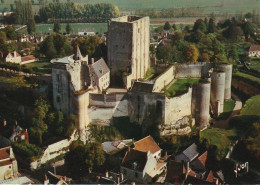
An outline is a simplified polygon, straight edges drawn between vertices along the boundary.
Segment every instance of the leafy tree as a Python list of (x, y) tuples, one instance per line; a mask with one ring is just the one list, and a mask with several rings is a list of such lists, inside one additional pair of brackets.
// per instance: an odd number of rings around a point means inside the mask
[(5, 44), (5, 43), (7, 39), (5, 32), (1, 31), (0, 32), (0, 44), (1, 46), (0, 47)]
[(16, 40), (17, 38), (17, 33), (16, 33), (14, 28), (11, 26), (7, 26), (7, 27), (2, 30), (6, 33), (6, 35), (8, 40)]
[(209, 57), (208, 53), (202, 53), (200, 57), (201, 62), (209, 62), (210, 61), (210, 57)]
[(173, 23), (172, 28), (175, 30), (177, 30), (176, 24)]
[(171, 26), (169, 22), (167, 21), (164, 26), (164, 30), (168, 31), (169, 30), (171, 29)]
[(201, 30), (199, 31), (202, 31), (204, 33), (208, 32), (207, 31), (207, 27), (203, 20), (201, 19), (197, 19), (199, 20), (196, 20), (195, 24), (194, 22), (193, 31)]
[(167, 61), (170, 62), (172, 61), (172, 47), (167, 45), (165, 46), (159, 46), (157, 49), (156, 57), (160, 60), (162, 59), (165, 63)]
[(35, 32), (36, 30), (35, 20), (33, 19), (29, 19), (27, 25), (27, 30), (28, 34), (31, 34)]
[(66, 33), (69, 34), (71, 33), (72, 29), (69, 23), (66, 25)]
[(183, 56), (185, 61), (188, 63), (196, 63), (199, 55), (198, 50), (194, 45), (190, 44), (189, 45), (184, 52)]
[(57, 22), (55, 23), (54, 24), (53, 32), (60, 33), (61, 29), (61, 27), (60, 23)]
[(72, 45), (75, 50), (77, 45), (78, 45), (80, 49), (82, 54), (85, 55), (89, 55), (89, 56), (93, 55), (96, 49), (101, 43), (102, 42), (100, 38), (101, 37), (95, 36), (88, 36), (84, 37), (81, 37), (76, 39), (72, 41)]
[(216, 29), (216, 28), (215, 24), (214, 19), (210, 18), (208, 25), (208, 33), (214, 33)]
[(245, 14), (245, 18), (249, 19), (252, 18), (252, 14), (253, 13), (249, 12)]
[(179, 42), (179, 41), (184, 39), (184, 36), (181, 31), (175, 31), (173, 36), (172, 37), (173, 44), (175, 44)]
[(251, 36), (249, 35), (253, 35), (255, 31), (254, 26), (248, 21), (246, 22), (243, 24), (242, 23), (242, 28), (244, 33), (247, 38)]
[(88, 169), (97, 168), (104, 164), (105, 160), (105, 157), (103, 149), (101, 144), (99, 143), (88, 143), (85, 145), (80, 142), (75, 141), (77, 142), (73, 142), (70, 146), (70, 151), (66, 154), (65, 159), (65, 163), (71, 170), (75, 176), (80, 176), (85, 174), (88, 170)]
[(1, 0), (1, 3), (4, 4), (5, 3), (4, 0)]
[(32, 125), (30, 128), (30, 132), (33, 136), (38, 137), (39, 137), (39, 143), (42, 144), (42, 136), (47, 130), (47, 125), (44, 120), (45, 120), (46, 116), (47, 113), (49, 108), (49, 103), (48, 105), (47, 101), (40, 97), (41, 98), (37, 99), (34, 106), (35, 106), (34, 111), (34, 116), (32, 119)]

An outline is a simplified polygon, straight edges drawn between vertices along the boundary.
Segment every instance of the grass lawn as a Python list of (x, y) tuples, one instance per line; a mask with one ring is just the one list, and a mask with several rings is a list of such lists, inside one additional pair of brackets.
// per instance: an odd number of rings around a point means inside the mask
[(38, 61), (31, 63), (23, 65), (27, 68), (29, 68), (34, 69), (32, 70), (38, 74), (50, 74), (51, 72), (52, 65), (51, 64), (49, 61)]
[(240, 115), (244, 115), (251, 116), (249, 115), (258, 116), (260, 117), (260, 95), (256, 96), (255, 96), (249, 99), (246, 103), (244, 107), (241, 111)]
[[(100, 34), (104, 34), (102, 33), (107, 32), (107, 23), (72, 23), (70, 24), (72, 29), (72, 34), (78, 34), (79, 31), (85, 31), (94, 32)], [(36, 27), (36, 33), (45, 33), (45, 34), (49, 33), (53, 33), (53, 24), (37, 24)], [(67, 24), (63, 23), (61, 25), (61, 32), (64, 33), (65, 31), (66, 25)], [(27, 33), (27, 31), (28, 30), (24, 29), (19, 32), (23, 33)]]
[(227, 100), (229, 101), (225, 101), (224, 104), (224, 108), (223, 113), (219, 114), (221, 115), (215, 120), (224, 120), (228, 118), (231, 114), (235, 106), (235, 102), (237, 101), (233, 100)]
[(250, 69), (259, 69), (260, 71), (260, 59), (255, 59), (251, 60), (250, 64), (251, 63), (249, 66)]
[(203, 142), (204, 139), (206, 139), (210, 145), (215, 145), (217, 148), (217, 159), (221, 159), (225, 157), (229, 149), (229, 146), (234, 143), (234, 141), (238, 138), (237, 134), (235, 130), (228, 130), (216, 128), (210, 128), (205, 130), (200, 133), (200, 138)]
[(186, 78), (184, 79), (179, 79), (170, 87), (165, 91), (165, 95), (168, 97), (172, 97), (177, 96), (183, 94), (187, 92), (189, 87), (193, 84), (199, 81), (199, 79), (197, 78)]
[(26, 83), (26, 82), (22, 76), (14, 76), (6, 72), (0, 71), (0, 87), (2, 86), (7, 87), (5, 86), (20, 87), (30, 87), (30, 84)]
[(241, 72), (237, 72), (233, 74), (233, 78), (237, 78), (241, 80), (246, 81), (252, 85), (255, 85), (259, 87), (260, 85), (260, 78), (257, 77), (252, 75)]

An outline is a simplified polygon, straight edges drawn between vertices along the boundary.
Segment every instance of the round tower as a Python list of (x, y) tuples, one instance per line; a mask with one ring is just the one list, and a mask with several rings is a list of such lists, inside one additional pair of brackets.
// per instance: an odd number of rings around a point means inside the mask
[(195, 118), (196, 126), (197, 126), (201, 129), (202, 129), (208, 126), (209, 122), (209, 119), (210, 97), (211, 84), (208, 80), (202, 79), (204, 80), (200, 80), (198, 84), (196, 84), (196, 101), (195, 114)]
[(232, 74), (232, 64), (228, 64), (222, 63), (223, 64), (219, 64), (217, 65), (217, 69), (218, 69), (225, 72), (225, 88), (224, 99), (227, 100), (231, 99), (231, 90)]
[(223, 71), (217, 70), (215, 69), (212, 74), (211, 77), (211, 95), (210, 99), (211, 105), (213, 112), (214, 116), (218, 116), (223, 112), (224, 104), (225, 83), (225, 72)]

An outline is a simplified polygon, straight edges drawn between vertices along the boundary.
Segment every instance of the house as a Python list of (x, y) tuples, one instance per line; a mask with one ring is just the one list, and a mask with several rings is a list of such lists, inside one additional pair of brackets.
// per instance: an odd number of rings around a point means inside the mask
[(26, 128), (26, 130), (25, 130), (18, 125), (19, 126), (14, 127), (16, 126), (13, 127), (13, 132), (9, 139), (11, 142), (24, 141), (28, 143), (29, 143), (29, 136)]
[(44, 35), (29, 35), (23, 34), (19, 36), (19, 41), (22, 42), (28, 42), (39, 43), (43, 41), (44, 39)]
[(147, 136), (147, 137), (138, 141), (134, 143), (134, 147), (132, 148), (129, 147), (122, 161), (121, 165), (120, 170), (127, 179), (140, 183), (150, 183), (154, 180), (152, 179), (159, 176), (165, 172), (167, 168), (166, 165), (168, 164), (163, 160), (165, 159), (160, 158), (161, 154), (161, 150), (160, 148), (156, 143), (151, 136)]
[(0, 149), (0, 180), (4, 180), (17, 177), (18, 175), (18, 169), (17, 162), (16, 160), (12, 149), (11, 146), (9, 146)]
[(58, 175), (53, 173), (49, 171), (48, 172), (45, 176), (44, 183), (44, 185), (51, 184), (71, 184), (69, 183), (73, 180), (72, 179), (65, 176)]
[(249, 57), (255, 57), (260, 58), (260, 45), (252, 45), (251, 47), (250, 45), (249, 53)]
[(110, 83), (110, 71), (108, 67), (103, 58), (102, 58), (97, 61), (95, 63), (93, 57), (91, 60), (91, 64), (89, 64), (89, 66), (92, 82), (93, 85), (98, 87), (98, 88), (101, 92), (109, 87)]
[(180, 154), (176, 155), (175, 160), (178, 162), (182, 162), (182, 161), (186, 162), (190, 162), (194, 160), (199, 154), (199, 152), (197, 150), (197, 145), (194, 143), (182, 152)]
[(5, 58), (5, 61), (8, 62), (19, 64), (21, 65), (29, 63), (36, 61), (36, 59), (33, 55), (29, 55), (27, 56), (21, 57), (21, 55), (15, 51), (11, 53), (9, 52)]
[(80, 36), (95, 36), (95, 32), (79, 31), (78, 34)]

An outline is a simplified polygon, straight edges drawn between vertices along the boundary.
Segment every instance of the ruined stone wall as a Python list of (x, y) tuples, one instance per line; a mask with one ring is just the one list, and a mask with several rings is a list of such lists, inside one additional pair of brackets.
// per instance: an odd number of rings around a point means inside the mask
[[(120, 79), (122, 79), (123, 75), (128, 74), (131, 78), (126, 79), (131, 81), (135, 79), (142, 78), (146, 72), (150, 65), (149, 64), (149, 17), (141, 18), (137, 17), (125, 16), (120, 18), (112, 19), (108, 27), (108, 38), (107, 42), (108, 48), (108, 65), (110, 69), (112, 83), (114, 83)], [(124, 87), (130, 88), (129, 82), (124, 82)]]
[(212, 63), (198, 62), (194, 64), (182, 64), (178, 66), (176, 66), (176, 78), (199, 78), (207, 76), (209, 71), (213, 66), (213, 64)]
[(168, 70), (167, 68), (164, 73), (163, 73), (158, 77), (155, 79), (154, 84), (153, 92), (161, 92), (162, 90), (163, 89), (173, 80), (175, 75), (174, 72), (175, 69), (174, 66), (170, 66), (169, 68), (168, 66)]
[(147, 126), (147, 127), (155, 121), (162, 122), (164, 122), (165, 108), (165, 95), (161, 93), (149, 93), (133, 92), (129, 92), (128, 95), (128, 111), (131, 123), (132, 122), (136, 122)]
[(52, 73), (53, 91), (53, 102), (55, 109), (61, 111), (65, 114), (68, 115), (70, 112), (70, 88), (69, 75), (66, 70), (66, 67), (63, 65), (54, 65), (52, 69)]
[(191, 110), (192, 92), (192, 88), (189, 88), (188, 92), (182, 95), (175, 97), (169, 98), (165, 97), (165, 119), (164, 124), (170, 124), (171, 122), (175, 122), (181, 119), (185, 116), (187, 116), (191, 115)]

